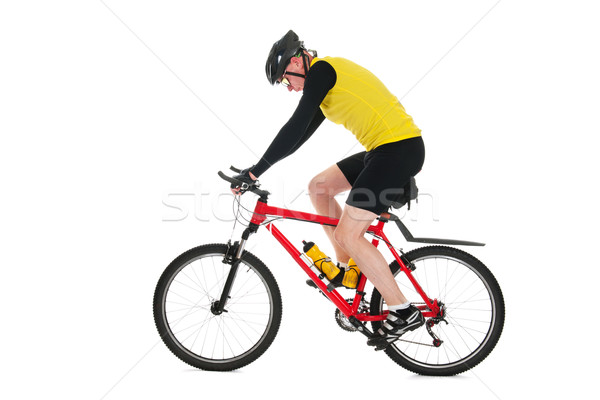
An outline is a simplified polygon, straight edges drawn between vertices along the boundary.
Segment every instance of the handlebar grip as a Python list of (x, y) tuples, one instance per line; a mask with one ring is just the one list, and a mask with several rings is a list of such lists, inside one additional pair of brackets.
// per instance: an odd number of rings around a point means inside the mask
[(230, 166), (230, 169), (234, 172), (239, 174), (240, 172), (241, 174), (241, 170), (233, 166)]
[(234, 178), (227, 176), (227, 175), (220, 171), (218, 171), (218, 175), (224, 180), (237, 185), (242, 185), (240, 184), (244, 183)]
[(266, 199), (270, 194), (268, 191), (261, 190), (257, 188), (254, 184), (250, 185), (247, 183), (234, 178), (228, 176), (222, 172), (218, 170), (218, 175), (224, 180), (233, 184), (241, 188), (240, 194), (248, 190)]

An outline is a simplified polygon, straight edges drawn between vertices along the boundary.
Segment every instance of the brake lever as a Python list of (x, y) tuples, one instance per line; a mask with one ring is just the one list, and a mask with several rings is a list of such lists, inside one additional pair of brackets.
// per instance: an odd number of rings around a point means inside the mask
[[(236, 180), (236, 182), (235, 183), (239, 185), (242, 190), (245, 191), (249, 189), (250, 185), (247, 183)], [(242, 173), (242, 170), (239, 169), (231, 165), (229, 168), (234, 172), (238, 174)], [(258, 180), (255, 180), (253, 186), (257, 188), (260, 187)]]

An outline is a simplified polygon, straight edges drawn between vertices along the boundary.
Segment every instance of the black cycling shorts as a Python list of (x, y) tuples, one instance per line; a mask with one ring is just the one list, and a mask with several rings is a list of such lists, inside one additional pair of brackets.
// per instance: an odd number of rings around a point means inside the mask
[(401, 195), (400, 191), (409, 181), (411, 177), (416, 175), (421, 169), (424, 162), (425, 152), (424, 143), (421, 136), (379, 146), (369, 152), (363, 152), (355, 154), (338, 162), (337, 165), (352, 186), (346, 204), (362, 209), (370, 211), (378, 215), (388, 210), (391, 204)]

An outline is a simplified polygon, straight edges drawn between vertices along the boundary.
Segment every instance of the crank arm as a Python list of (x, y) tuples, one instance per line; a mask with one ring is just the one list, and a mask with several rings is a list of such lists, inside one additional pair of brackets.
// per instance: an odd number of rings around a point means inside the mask
[(355, 317), (353, 316), (352, 316), (348, 318), (349, 321), (355, 328), (356, 326), (357, 330), (368, 338), (372, 338), (375, 334), (369, 330), (364, 324)]

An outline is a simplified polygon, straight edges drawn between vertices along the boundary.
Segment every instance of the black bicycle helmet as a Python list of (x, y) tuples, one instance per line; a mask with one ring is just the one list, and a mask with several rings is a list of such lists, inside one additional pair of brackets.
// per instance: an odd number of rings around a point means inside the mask
[(266, 74), (269, 81), (273, 86), (281, 78), (285, 69), (293, 56), (297, 56), (300, 51), (305, 49), (297, 34), (290, 29), (280, 40), (274, 43), (266, 62)]

